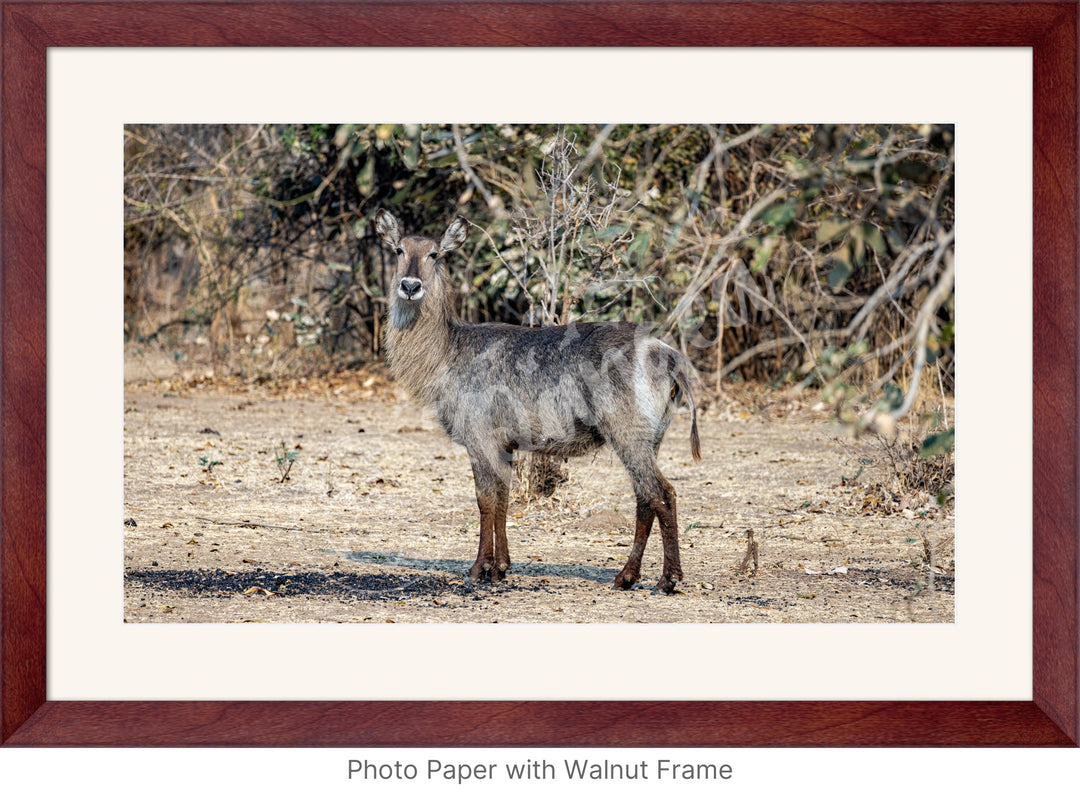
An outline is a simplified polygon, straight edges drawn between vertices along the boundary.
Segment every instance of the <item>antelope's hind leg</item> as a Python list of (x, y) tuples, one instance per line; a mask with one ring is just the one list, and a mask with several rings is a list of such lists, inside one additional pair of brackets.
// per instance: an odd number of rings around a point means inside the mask
[(663, 547), (663, 565), (661, 577), (657, 585), (658, 589), (667, 594), (673, 593), (677, 582), (683, 579), (681, 564), (676, 507), (676, 494), (674, 488), (663, 476), (658, 474), (662, 491), (662, 499), (656, 509), (656, 513), (661, 530)]
[(654, 520), (659, 522), (663, 543), (663, 562), (662, 575), (656, 587), (664, 593), (674, 593), (675, 584), (683, 578), (679, 551), (675, 491), (660, 471), (656, 463), (657, 446), (650, 448), (631, 443), (627, 445), (616, 441), (611, 444), (629, 473), (637, 502), (635, 536), (629, 557), (622, 571), (616, 576), (615, 587), (628, 590), (639, 579), (642, 559)]
[(628, 560), (614, 581), (614, 587), (628, 591), (640, 578), (641, 563), (656, 513), (649, 501), (639, 496), (637, 500), (636, 513), (635, 537)]

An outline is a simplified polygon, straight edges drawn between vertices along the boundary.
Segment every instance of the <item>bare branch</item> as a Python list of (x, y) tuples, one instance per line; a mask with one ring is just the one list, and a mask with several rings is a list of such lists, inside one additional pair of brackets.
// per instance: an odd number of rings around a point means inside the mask
[(460, 167), (474, 187), (480, 192), (489, 208), (494, 210), (499, 206), (494, 195), (490, 192), (471, 167), (460, 133), (459, 128), (456, 124), (451, 126), (454, 142), (454, 149)]
[(926, 346), (932, 321), (939, 309), (948, 299), (953, 290), (954, 276), (954, 260), (951, 250), (943, 253), (945, 268), (937, 284), (927, 297), (920, 309), (916, 320), (915, 331), (915, 360), (908, 390), (900, 407), (890, 411), (881, 411), (873, 408), (864, 415), (863, 423), (887, 434), (894, 432), (896, 423), (910, 412), (917, 396), (922, 374), (926, 363)]

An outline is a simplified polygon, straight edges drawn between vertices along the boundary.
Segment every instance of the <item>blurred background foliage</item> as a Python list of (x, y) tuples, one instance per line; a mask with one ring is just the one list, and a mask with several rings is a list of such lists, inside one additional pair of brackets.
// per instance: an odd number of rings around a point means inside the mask
[(822, 389), (825, 401), (853, 419), (883, 425), (910, 409), (910, 391), (932, 372), (934, 393), (952, 395), (955, 329), (952, 284), (954, 205), (954, 132), (950, 125), (131, 125), (125, 128), (125, 339), (133, 347), (161, 346), (181, 360), (207, 361), (216, 373), (258, 378), (353, 368), (379, 361), (393, 262), (374, 237), (373, 218), (378, 207), (390, 208), (409, 232), (439, 236), (454, 215), (463, 214), (473, 225), (468, 243), (451, 264), (463, 319), (543, 325), (578, 319), (625, 319), (649, 323), (690, 357), (708, 389), (719, 394), (741, 382)]

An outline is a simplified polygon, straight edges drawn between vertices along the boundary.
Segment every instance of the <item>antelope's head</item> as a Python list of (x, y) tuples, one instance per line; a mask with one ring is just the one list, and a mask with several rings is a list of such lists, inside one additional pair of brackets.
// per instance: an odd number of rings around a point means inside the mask
[(446, 302), (449, 279), (445, 264), (445, 256), (460, 247), (466, 239), (468, 224), (464, 218), (458, 217), (450, 224), (439, 242), (422, 236), (402, 236), (399, 224), (395, 217), (383, 208), (376, 213), (376, 231), (381, 241), (397, 255), (397, 265), (391, 287), (396, 293), (395, 305), (404, 304), (408, 306), (418, 304), (426, 297), (433, 297), (440, 302)]

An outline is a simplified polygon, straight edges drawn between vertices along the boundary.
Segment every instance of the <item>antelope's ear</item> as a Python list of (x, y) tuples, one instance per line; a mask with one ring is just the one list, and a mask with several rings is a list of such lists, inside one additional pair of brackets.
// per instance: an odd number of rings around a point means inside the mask
[(439, 247), (441, 253), (445, 254), (457, 249), (465, 242), (468, 229), (468, 223), (464, 218), (459, 216), (450, 224), (444, 234)]
[(397, 248), (400, 241), (400, 231), (398, 223), (396, 219), (390, 212), (380, 208), (376, 213), (375, 219), (376, 233), (385, 245), (391, 248)]

